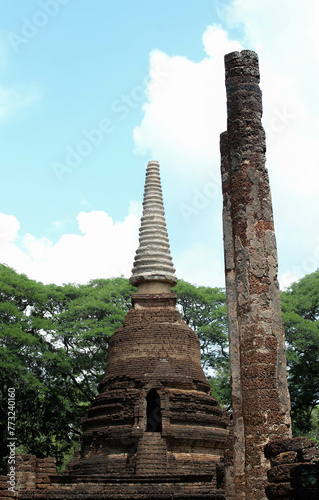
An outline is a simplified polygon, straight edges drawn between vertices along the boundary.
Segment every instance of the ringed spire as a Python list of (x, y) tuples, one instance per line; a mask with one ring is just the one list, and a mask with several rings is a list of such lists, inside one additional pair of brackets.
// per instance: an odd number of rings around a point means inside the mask
[(143, 204), (143, 213), (139, 233), (139, 246), (136, 252), (132, 272), (130, 279), (131, 284), (138, 287), (138, 292), (162, 292), (169, 291), (170, 287), (175, 285), (177, 281), (171, 255), (165, 217), (159, 169), (159, 163), (156, 161), (150, 161), (147, 166)]

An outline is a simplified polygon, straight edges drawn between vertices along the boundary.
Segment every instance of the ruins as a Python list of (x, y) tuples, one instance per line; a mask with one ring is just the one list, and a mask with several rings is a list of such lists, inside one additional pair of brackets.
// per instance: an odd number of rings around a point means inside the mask
[(229, 416), (210, 395), (210, 386), (205, 377), (201, 364), (199, 341), (194, 331), (183, 322), (176, 308), (177, 294), (170, 291), (177, 281), (171, 257), (165, 219), (158, 162), (152, 160), (147, 166), (139, 245), (136, 254), (130, 282), (137, 287), (137, 292), (132, 295), (132, 308), (126, 316), (124, 325), (112, 335), (109, 342), (108, 363), (104, 377), (99, 386), (99, 393), (92, 403), (84, 422), (80, 456), (73, 459), (64, 473), (57, 476), (52, 476), (44, 489), (38, 488), (37, 494), (21, 487), (19, 498), (24, 499), (42, 498), (50, 499), (171, 498), (172, 493), (179, 498), (209, 498), (219, 500), (224, 499), (223, 490), (222, 458), (228, 433)]
[[(132, 296), (132, 308), (126, 316), (124, 325), (110, 337), (107, 368), (97, 394), (84, 420), (80, 454), (73, 458), (65, 472), (56, 476), (53, 458), (41, 459), (28, 455), (19, 457), (16, 498), (27, 500), (161, 499), (262, 500), (286, 500), (292, 498), (317, 499), (319, 490), (319, 451), (307, 438), (291, 438), (290, 407), (287, 383), (284, 337), (277, 272), (277, 256), (269, 182), (265, 162), (265, 136), (261, 121), (262, 106), (257, 55), (252, 50), (226, 54), (227, 130), (220, 138), (226, 285), (229, 330), (233, 421), (210, 394), (210, 386), (201, 367), (199, 341), (194, 331), (183, 322), (176, 308), (176, 294), (170, 290), (177, 281), (170, 251), (165, 219), (158, 162), (152, 160), (147, 166), (139, 243), (130, 280), (138, 289)], [(0, 499), (13, 496), (3, 487), (4, 477), (0, 481)]]

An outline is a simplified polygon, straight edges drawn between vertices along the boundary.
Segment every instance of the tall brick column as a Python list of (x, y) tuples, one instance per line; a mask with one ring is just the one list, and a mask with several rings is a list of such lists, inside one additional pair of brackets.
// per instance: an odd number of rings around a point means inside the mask
[(262, 98), (259, 86), (258, 56), (253, 51), (232, 52), (225, 56), (227, 102), (227, 130), (221, 136), (222, 184), (224, 205), (223, 210), (226, 284), (228, 310), (233, 414), (233, 487), (228, 487), (228, 498), (257, 500), (265, 498), (266, 472), (269, 466), (263, 452), (265, 444), (272, 440), (290, 436), (290, 403), (287, 385), (285, 349), (280, 297), (277, 275), (277, 256), (270, 189), (267, 171), (265, 167), (265, 134), (261, 123), (262, 111)]

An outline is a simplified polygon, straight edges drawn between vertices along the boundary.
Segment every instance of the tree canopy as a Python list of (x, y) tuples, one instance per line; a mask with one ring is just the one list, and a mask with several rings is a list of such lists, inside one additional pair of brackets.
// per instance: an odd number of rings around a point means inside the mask
[[(125, 316), (131, 306), (130, 296), (135, 289), (123, 278), (91, 280), (87, 285), (47, 285), (34, 281), (4, 265), (0, 265), (0, 354), (1, 360), (0, 383), (0, 457), (2, 470), (5, 474), (8, 400), (8, 389), (14, 387), (16, 396), (16, 432), (18, 451), (34, 454), (40, 457), (55, 456), (59, 467), (63, 466), (78, 444), (80, 433), (80, 422), (97, 390), (97, 385), (103, 376), (107, 363), (108, 343), (110, 335), (123, 324)], [(288, 380), (292, 403), (293, 430), (295, 434), (311, 435), (319, 439), (319, 270), (292, 285), (290, 289), (282, 293), (282, 304), (287, 346)], [(213, 394), (225, 408), (231, 409), (226, 302), (224, 289), (192, 285), (180, 279), (174, 290), (178, 292), (178, 308), (184, 321), (196, 331), (200, 341), (203, 367), (210, 381)]]
[(229, 409), (231, 405), (230, 376), (229, 371), (228, 342), (226, 298), (225, 291), (220, 288), (215, 288), (200, 286), (196, 286), (182, 280), (179, 280), (177, 285), (174, 289), (178, 294), (177, 304), (182, 318), (197, 334), (200, 342), (201, 350), (202, 365), (211, 384), (213, 396), (217, 398), (219, 402)]
[(319, 270), (294, 283), (287, 291), (282, 293), (282, 306), (286, 337), (287, 349), (288, 381), (291, 398), (293, 429), (294, 433), (301, 434), (311, 434), (319, 440), (319, 352)]
[(0, 351), (1, 361), (0, 384), (0, 400), (1, 410), (0, 433), (2, 468), (7, 451), (6, 440), (7, 427), (8, 389), (15, 388), (16, 410), (16, 428), (17, 446), (22, 447), (21, 451), (43, 456), (56, 456), (59, 467), (63, 464), (64, 458), (71, 453), (80, 433), (80, 421), (97, 390), (97, 385), (103, 375), (107, 361), (107, 349), (109, 336), (123, 323), (126, 314), (130, 307), (130, 295), (133, 290), (126, 279), (94, 280), (86, 285), (66, 285), (62, 286), (50, 285), (43, 285), (18, 274), (7, 266), (0, 265)]

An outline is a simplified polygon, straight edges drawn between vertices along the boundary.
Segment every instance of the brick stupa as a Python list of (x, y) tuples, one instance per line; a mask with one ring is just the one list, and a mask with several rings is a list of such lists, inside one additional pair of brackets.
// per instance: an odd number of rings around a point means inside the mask
[(176, 308), (177, 293), (170, 292), (177, 281), (171, 257), (165, 219), (158, 162), (148, 162), (146, 177), (139, 246), (135, 259), (130, 282), (137, 287), (137, 293), (132, 294), (132, 308), (126, 316), (124, 325), (113, 334), (109, 343), (108, 363), (104, 377), (99, 386), (99, 393), (93, 402), (83, 423), (83, 433), (80, 457), (73, 460), (64, 474), (51, 478), (51, 483), (44, 492), (37, 491), (35, 496), (21, 491), (19, 498), (72, 499), (167, 498), (200, 498), (223, 499), (221, 463), (228, 431), (228, 415), (210, 395), (210, 386), (201, 367), (199, 341), (194, 331), (183, 322)]

